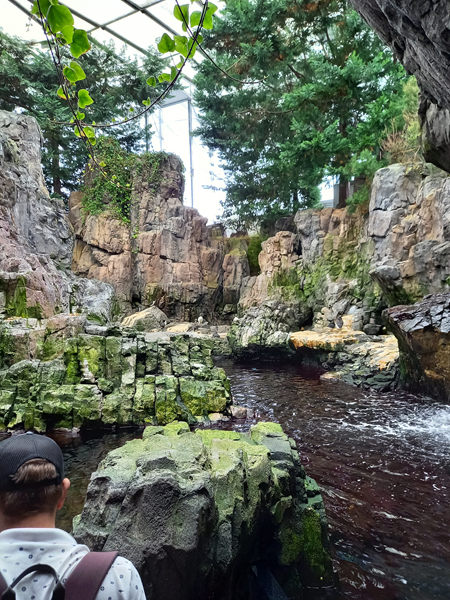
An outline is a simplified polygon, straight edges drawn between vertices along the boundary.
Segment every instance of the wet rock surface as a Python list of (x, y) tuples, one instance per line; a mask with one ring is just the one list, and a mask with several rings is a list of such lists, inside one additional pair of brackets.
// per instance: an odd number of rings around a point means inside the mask
[(74, 536), (94, 550), (120, 549), (121, 553), (135, 564), (141, 574), (147, 598), (171, 600), (263, 598), (263, 594), (255, 576), (259, 569), (269, 568), (290, 598), (303, 598), (304, 587), (325, 588), (333, 584), (325, 515), (318, 485), (304, 473), (294, 443), (284, 434), (279, 424), (259, 423), (247, 433), (225, 431), (201, 430), (191, 433), (186, 423), (173, 423), (165, 427), (147, 427), (141, 440), (134, 440), (109, 453), (92, 476), (82, 514), (74, 520)]
[(44, 431), (56, 428), (105, 427), (168, 423), (181, 418), (192, 424), (208, 419), (208, 413), (223, 413), (231, 402), (230, 386), (223, 370), (214, 366), (212, 356), (216, 348), (216, 340), (210, 336), (191, 334), (143, 333), (130, 328), (93, 325), (84, 316), (62, 315), (43, 321), (20, 319), (5, 322), (0, 327), (0, 430), (23, 428)]
[(399, 342), (401, 363), (404, 377), (407, 383), (413, 387), (447, 402), (450, 402), (450, 293), (424, 297), (423, 301), (410, 306), (400, 306), (392, 308), (386, 311), (386, 318), (389, 326), (395, 334)]

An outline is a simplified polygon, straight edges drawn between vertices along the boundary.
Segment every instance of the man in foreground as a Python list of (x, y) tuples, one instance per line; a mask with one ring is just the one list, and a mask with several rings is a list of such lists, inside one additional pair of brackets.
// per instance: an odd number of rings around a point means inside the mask
[[(132, 563), (123, 558), (112, 555), (108, 562), (107, 554), (93, 553), (78, 567), (81, 561), (89, 552), (87, 546), (78, 544), (68, 533), (55, 528), (56, 511), (63, 507), (71, 481), (64, 477), (64, 468), (62, 452), (56, 443), (48, 437), (30, 433), (13, 436), (0, 443), (0, 574), (5, 582), (0, 581), (0, 595), (6, 584), (12, 588), (18, 600), (51, 600), (56, 586), (55, 578), (50, 569), (33, 569), (14, 585), (14, 581), (28, 569), (37, 565), (48, 565), (54, 569), (61, 585), (66, 586), (66, 598), (73, 597), (75, 589), (79, 600), (85, 600), (89, 597), (96, 600), (145, 600), (141, 579)], [(100, 578), (96, 585), (95, 577)]]

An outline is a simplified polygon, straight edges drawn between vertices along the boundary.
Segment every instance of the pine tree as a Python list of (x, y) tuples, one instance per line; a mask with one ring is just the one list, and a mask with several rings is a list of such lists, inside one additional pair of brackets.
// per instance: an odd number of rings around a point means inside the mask
[[(79, 188), (87, 159), (85, 147), (73, 134), (73, 127), (63, 127), (58, 122), (68, 122), (71, 116), (66, 103), (55, 94), (58, 84), (56, 71), (48, 51), (29, 44), (15, 37), (9, 36), (0, 31), (0, 110), (21, 110), (35, 117), (40, 124), (44, 139), (42, 154), (43, 171), (48, 189), (56, 196), (63, 197), (70, 191)], [(156, 97), (157, 92), (146, 84), (147, 77), (153, 73), (159, 72), (164, 61), (156, 50), (149, 50), (149, 55), (139, 66), (137, 60), (128, 60), (124, 50), (116, 51), (113, 43), (102, 45), (92, 42), (92, 50), (80, 59), (87, 77), (83, 83), (88, 86), (96, 103), (86, 109), (87, 118), (97, 123), (108, 123), (114, 120), (121, 121), (142, 106), (143, 99)], [(144, 129), (138, 119), (129, 124), (102, 130), (104, 134), (116, 138), (127, 151), (142, 151), (145, 147), (145, 139), (152, 134)]]
[(273, 220), (281, 215), (295, 212), (298, 208), (315, 206), (320, 196), (318, 187), (325, 176), (338, 176), (340, 183), (341, 205), (345, 205), (349, 179), (356, 171), (372, 170), (380, 157), (380, 143), (386, 127), (398, 113), (391, 100), (401, 92), (406, 76), (403, 68), (392, 60), (391, 54), (344, 0), (229, 0), (214, 30), (205, 41), (206, 47), (223, 71), (219, 71), (209, 60), (203, 60), (196, 77), (197, 92), (195, 98), (201, 113), (198, 135), (209, 148), (218, 151), (226, 173), (226, 199), (224, 203), (224, 216), (228, 224), (240, 227)]

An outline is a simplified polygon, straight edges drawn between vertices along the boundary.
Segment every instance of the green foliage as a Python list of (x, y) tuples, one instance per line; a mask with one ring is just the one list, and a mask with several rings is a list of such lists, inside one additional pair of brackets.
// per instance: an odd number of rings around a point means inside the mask
[[(59, 4), (59, 0), (34, 0), (31, 14), (36, 15), (41, 23), (49, 43), (52, 47), (52, 53), (60, 82), (60, 86), (56, 92), (58, 97), (66, 101), (72, 114), (71, 123), (75, 123), (74, 131), (77, 137), (81, 138), (92, 146), (96, 145), (94, 123), (88, 125), (84, 124), (76, 115), (76, 108), (83, 109), (94, 102), (90, 95), (88, 90), (78, 90), (78, 96), (72, 88), (80, 78), (76, 68), (62, 64), (60, 48), (68, 47), (73, 57), (78, 58), (89, 51), (91, 47), (86, 31), (74, 28), (74, 18), (69, 8)], [(189, 38), (182, 45), (182, 55), (186, 59), (193, 57), (197, 47), (197, 43), (203, 39), (200, 33), (202, 27), (209, 29), (213, 29), (213, 16), (218, 7), (206, 0), (202, 12), (195, 12), (189, 17), (190, 8), (188, 4), (181, 7), (175, 5), (174, 16), (183, 22), (183, 30), (189, 32)], [(158, 43), (158, 50), (163, 54), (172, 52), (177, 48), (175, 40), (165, 32)], [(172, 83), (178, 78), (179, 71), (184, 65), (184, 61), (180, 61), (176, 67), (169, 65), (170, 73), (162, 73), (157, 76), (158, 81)], [(141, 101), (146, 107), (150, 106), (152, 101), (148, 98)], [(146, 79), (152, 82), (156, 77)], [(153, 82), (148, 85), (153, 86)]]
[(262, 242), (268, 238), (260, 235), (254, 235), (249, 237), (248, 242), (248, 246), (247, 255), (249, 263), (250, 271), (250, 276), (256, 276), (260, 274), (260, 268), (258, 258), (260, 253), (262, 249)]
[(399, 114), (398, 119), (393, 119), (390, 125), (384, 132), (385, 136), (382, 146), (386, 158), (390, 164), (400, 163), (423, 162), (423, 157), (421, 145), (421, 129), (418, 115), (419, 97), (419, 90), (416, 79), (412, 75), (403, 88), (403, 95), (398, 99), (397, 106)]
[[(55, 122), (69, 122), (71, 115), (65, 102), (52, 93), (59, 84), (56, 72), (48, 52), (35, 49), (17, 38), (8, 36), (0, 31), (0, 109), (12, 111), (19, 109), (33, 116), (38, 120), (44, 138), (42, 159), (45, 181), (50, 192), (65, 198), (70, 190), (79, 189), (82, 173), (86, 164), (86, 152), (70, 129), (62, 127)], [(161, 87), (149, 90), (146, 80), (148, 71), (161, 69), (165, 63), (156, 50), (149, 50), (149, 55), (140, 66), (136, 60), (128, 60), (124, 50), (117, 53), (114, 44), (100, 45), (92, 42), (92, 49), (77, 62), (68, 58), (70, 69), (77, 63), (86, 75), (82, 85), (95, 100), (102, 100), (86, 106), (86, 110), (79, 111), (78, 118), (103, 123), (121, 119), (131, 106), (136, 110), (145, 98), (153, 100), (161, 93)], [(151, 137), (150, 128), (143, 128), (137, 120), (128, 124), (108, 129), (108, 134), (118, 140), (125, 149), (131, 152), (141, 152)], [(62, 53), (67, 53), (67, 49), (61, 48)]]
[[(392, 60), (391, 54), (345, 0), (270, 0), (229, 0), (224, 8), (212, 34), (205, 35), (205, 44), (221, 68), (238, 81), (226, 77), (207, 61), (202, 61), (196, 77), (196, 100), (201, 112), (198, 134), (209, 148), (218, 152), (223, 162), (227, 195), (223, 205), (225, 220), (229, 226), (251, 227), (265, 219), (271, 219), (316, 205), (319, 198), (318, 187), (325, 176), (335, 176), (344, 184), (353, 176), (352, 167), (359, 163), (358, 156), (365, 150), (377, 161), (384, 130), (393, 117), (392, 101), (401, 94), (406, 75), (402, 66)], [(260, 82), (252, 85), (240, 82)], [(363, 162), (368, 163), (366, 154)]]
[[(97, 215), (107, 211), (125, 224), (130, 225), (133, 185), (133, 178), (135, 174), (140, 174), (144, 169), (148, 176), (148, 187), (155, 193), (161, 184), (161, 163), (167, 156), (164, 152), (152, 153), (146, 153), (140, 156), (128, 152), (120, 147), (119, 143), (112, 138), (99, 137), (97, 147), (97, 158), (102, 166), (102, 170), (97, 169), (92, 164), (88, 164), (88, 171), (83, 191), (82, 205), (85, 212), (89, 214)], [(137, 237), (139, 232), (136, 228), (133, 234), (133, 238)]]

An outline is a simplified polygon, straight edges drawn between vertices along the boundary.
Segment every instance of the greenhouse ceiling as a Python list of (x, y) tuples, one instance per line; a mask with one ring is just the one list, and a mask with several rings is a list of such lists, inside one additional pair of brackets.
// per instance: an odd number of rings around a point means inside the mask
[[(129, 54), (147, 54), (148, 47), (155, 44), (155, 40), (160, 37), (166, 32), (177, 35), (183, 35), (181, 22), (176, 20), (173, 14), (175, 0), (65, 0), (64, 4), (70, 8), (75, 19), (75, 27), (84, 29), (100, 42), (107, 43), (112, 37), (119, 44), (124, 43), (128, 48)], [(34, 0), (0, 0), (0, 10), (1, 18), (0, 25), (6, 33), (14, 35), (26, 40), (38, 42), (43, 41), (42, 31), (39, 22), (29, 14)], [(193, 68), (188, 65), (185, 74), (186, 79), (190, 80), (193, 75)], [(203, 3), (198, 0), (196, 2), (201, 8)]]

